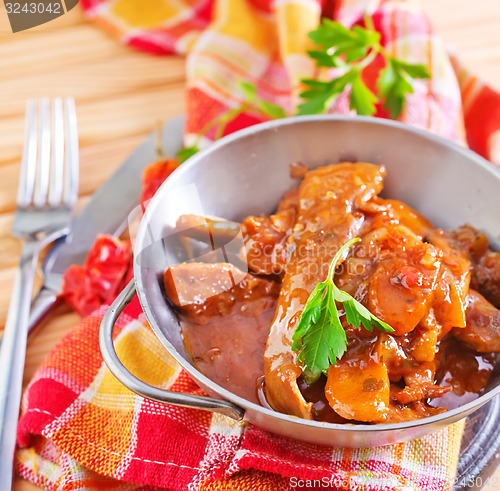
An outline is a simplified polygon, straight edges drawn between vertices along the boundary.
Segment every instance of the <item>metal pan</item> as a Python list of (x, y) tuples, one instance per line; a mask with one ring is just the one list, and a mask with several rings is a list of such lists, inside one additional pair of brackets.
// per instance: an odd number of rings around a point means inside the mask
[[(481, 397), (458, 408), (436, 416), (397, 424), (364, 425), (322, 423), (285, 415), (247, 401), (214, 383), (194, 368), (184, 348), (177, 318), (165, 302), (160, 279), (167, 266), (180, 261), (180, 249), (172, 231), (178, 217), (187, 213), (210, 215), (238, 221), (250, 214), (270, 213), (274, 211), (281, 196), (297, 184), (289, 175), (289, 164), (300, 161), (311, 168), (339, 161), (365, 161), (385, 165), (388, 171), (383, 195), (406, 202), (431, 220), (436, 226), (448, 228), (468, 223), (487, 233), (493, 248), (500, 249), (500, 176), (489, 163), (469, 150), (428, 133), (392, 121), (360, 117), (312, 116), (284, 119), (254, 126), (224, 138), (193, 157), (170, 176), (153, 198), (141, 223), (135, 245), (134, 279), (118, 297), (103, 319), (100, 336), (101, 350), (105, 361), (116, 377), (131, 390), (147, 398), (166, 403), (218, 412), (236, 419), (244, 419), (266, 430), (288, 437), (321, 444), (350, 447), (377, 446), (419, 437), (462, 419), (483, 405), (500, 391), (500, 370), (495, 370), (490, 383)], [(114, 322), (136, 291), (147, 319), (157, 336), (169, 352), (189, 374), (212, 398), (198, 397), (170, 392), (152, 387), (140, 381), (127, 371), (116, 355), (111, 338)]]

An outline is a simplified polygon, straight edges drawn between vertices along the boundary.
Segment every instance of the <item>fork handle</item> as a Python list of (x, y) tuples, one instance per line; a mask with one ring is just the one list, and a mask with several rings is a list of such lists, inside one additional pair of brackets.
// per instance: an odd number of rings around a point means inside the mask
[(28, 335), (30, 335), (34, 329), (47, 315), (56, 306), (62, 301), (59, 296), (51, 290), (45, 287), (42, 287), (31, 301), (29, 320)]
[(23, 248), (19, 265), (15, 280), (6, 323), (2, 345), (0, 351), (0, 486), (0, 490), (10, 490), (12, 486), (13, 474), (13, 462), (16, 440), (17, 426), (21, 397), (28, 327), (30, 303), (33, 286), (35, 268), (39, 252), (39, 245), (34, 242), (26, 242)]

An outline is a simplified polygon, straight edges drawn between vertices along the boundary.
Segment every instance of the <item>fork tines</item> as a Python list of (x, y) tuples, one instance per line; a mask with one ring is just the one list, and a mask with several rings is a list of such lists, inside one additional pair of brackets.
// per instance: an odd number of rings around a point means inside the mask
[(33, 205), (37, 207), (55, 207), (61, 204), (71, 207), (76, 200), (78, 185), (78, 140), (75, 105), (73, 98), (54, 98), (51, 102), (47, 97), (39, 100), (33, 99), (28, 100), (26, 110), (26, 125), (24, 146), (17, 200), (17, 207), (24, 208)]

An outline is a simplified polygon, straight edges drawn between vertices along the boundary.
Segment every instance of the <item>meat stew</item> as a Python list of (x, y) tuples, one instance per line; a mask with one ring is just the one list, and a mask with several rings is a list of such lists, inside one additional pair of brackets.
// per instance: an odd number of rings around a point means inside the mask
[[(213, 381), (246, 399), (298, 417), (331, 422), (392, 423), (430, 416), (462, 404), (478, 396), (488, 383), (500, 345), (500, 295), (500, 255), (489, 250), (486, 236), (469, 225), (446, 231), (435, 228), (417, 212), (401, 202), (380, 197), (386, 172), (384, 167), (366, 163), (340, 163), (300, 173), (300, 186), (284, 196), (273, 216), (248, 216), (240, 225), (243, 246), (239, 257), (249, 267), (247, 272), (233, 264), (217, 262), (190, 262), (170, 267), (164, 274), (165, 293), (178, 314), (186, 349), (195, 367)], [(339, 248), (353, 236), (361, 239), (337, 269), (334, 283), (394, 328), (394, 333), (371, 332), (348, 325), (340, 307), (340, 318), (347, 335), (347, 350), (343, 357), (312, 385), (306, 383), (291, 340), (297, 322), (310, 294), (318, 282), (324, 280), (333, 257)], [(187, 224), (214, 223), (202, 217), (182, 216), (179, 220), (183, 230)]]

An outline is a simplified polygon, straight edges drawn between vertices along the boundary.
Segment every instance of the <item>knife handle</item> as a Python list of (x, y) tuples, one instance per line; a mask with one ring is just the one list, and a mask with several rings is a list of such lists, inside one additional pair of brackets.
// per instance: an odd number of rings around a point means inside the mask
[(44, 287), (43, 286), (32, 300), (31, 307), (28, 328), (28, 333), (29, 335), (32, 331), (45, 316), (51, 311), (54, 306), (58, 304), (60, 300), (59, 296), (54, 293), (50, 290)]

